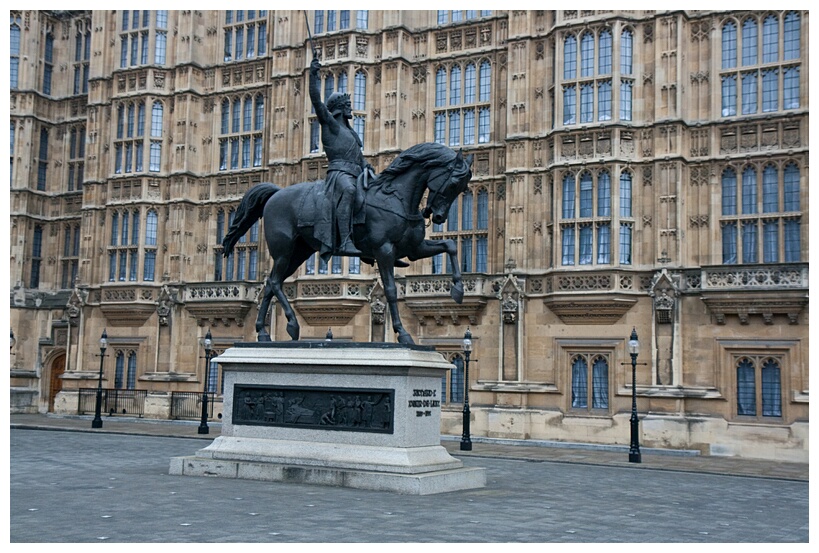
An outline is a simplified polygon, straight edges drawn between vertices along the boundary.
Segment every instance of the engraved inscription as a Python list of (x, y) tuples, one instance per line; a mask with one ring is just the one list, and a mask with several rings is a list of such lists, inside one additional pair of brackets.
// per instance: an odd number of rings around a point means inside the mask
[(368, 389), (243, 385), (236, 384), (234, 388), (233, 424), (242, 425), (272, 426), (362, 432), (393, 433), (393, 423), (394, 389)]
[(412, 409), (416, 409), (416, 417), (432, 416), (432, 412), (429, 408), (440, 408), (440, 400), (436, 399), (437, 395), (437, 389), (413, 389), (411, 399), (408, 400), (408, 408)]

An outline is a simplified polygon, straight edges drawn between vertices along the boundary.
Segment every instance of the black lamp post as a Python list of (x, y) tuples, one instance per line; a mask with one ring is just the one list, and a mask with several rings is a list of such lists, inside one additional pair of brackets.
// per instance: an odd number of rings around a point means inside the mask
[(104, 362), (105, 353), (108, 343), (107, 332), (104, 328), (104, 330), (99, 341), (100, 349), (100, 361), (98, 385), (96, 395), (95, 412), (95, 416), (92, 422), (92, 428), (102, 428), (103, 424), (101, 417), (102, 389), (103, 364)]
[(472, 444), (470, 436), (470, 413), (468, 389), (469, 389), (469, 366), (470, 356), (472, 349), (472, 335), (468, 327), (463, 338), (463, 349), (465, 360), (464, 391), (463, 422), (463, 430), (460, 445), (460, 450), (465, 451), (472, 451)]
[(209, 329), (204, 340), (205, 358), (206, 362), (205, 367), (204, 385), (202, 399), (202, 404), (201, 421), (198, 430), (198, 434), (209, 434), (209, 428), (207, 423), (208, 413), (207, 407), (208, 403), (208, 390), (211, 354), (212, 348), (212, 337)]
[(637, 415), (636, 396), (636, 360), (639, 353), (639, 342), (635, 327), (633, 329), (628, 344), (628, 351), (631, 357), (632, 373), (632, 406), (630, 422), (630, 428), (631, 432), (629, 454), (629, 462), (636, 463), (641, 463), (641, 455), (639, 443), (639, 423)]

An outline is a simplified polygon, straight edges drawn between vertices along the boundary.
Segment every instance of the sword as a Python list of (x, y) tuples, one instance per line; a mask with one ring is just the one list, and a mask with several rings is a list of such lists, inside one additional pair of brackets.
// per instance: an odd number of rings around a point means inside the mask
[(313, 43), (312, 36), (310, 30), (309, 23), (306, 10), (303, 10), (304, 17), (308, 35), (308, 38), (314, 58), (318, 57), (316, 48)]

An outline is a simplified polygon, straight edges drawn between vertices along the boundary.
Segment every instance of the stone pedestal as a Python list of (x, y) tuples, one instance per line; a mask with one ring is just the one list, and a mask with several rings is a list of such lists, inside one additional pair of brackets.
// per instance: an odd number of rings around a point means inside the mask
[(440, 445), (440, 398), (441, 378), (452, 365), (430, 347), (384, 344), (328, 342), (240, 343), (216, 358), (224, 371), (224, 406), (221, 436), (193, 456), (171, 459), (171, 475), (213, 476), (330, 485), (421, 495), (484, 487), (486, 480), (483, 468), (466, 468)]

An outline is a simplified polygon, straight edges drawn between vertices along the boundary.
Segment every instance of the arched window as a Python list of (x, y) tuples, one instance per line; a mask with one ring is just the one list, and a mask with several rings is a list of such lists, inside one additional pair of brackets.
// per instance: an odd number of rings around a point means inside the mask
[(736, 215), (737, 211), (737, 180), (735, 170), (728, 168), (723, 171), (722, 178), (722, 215)]
[(121, 229), (121, 244), (124, 245), (128, 244), (129, 231), (130, 221), (128, 215), (127, 211), (123, 213)]
[(110, 241), (110, 245), (115, 246), (118, 244), (119, 234), (119, 212), (115, 211), (112, 214), (111, 237)]
[(486, 102), (490, 100), (491, 82), (491, 66), (489, 61), (484, 60), (480, 65), (479, 101)]
[(225, 214), (223, 209), (219, 209), (217, 213), (216, 233), (217, 237), (217, 244), (221, 244), (224, 238), (225, 230)]
[(762, 72), (762, 112), (769, 112), (777, 111), (779, 108), (779, 73), (778, 69), (769, 69)]
[(748, 167), (743, 170), (742, 177), (742, 214), (752, 214), (757, 213), (757, 189), (756, 172), (753, 167)]
[(473, 226), (472, 214), (473, 206), (473, 195), (471, 190), (467, 190), (463, 193), (462, 202), (463, 207), (462, 212), (462, 217), (461, 230), (472, 230)]
[(462, 403), (464, 400), (464, 367), (465, 365), (463, 357), (459, 354), (454, 354), (449, 361), (455, 366), (452, 370), (442, 376), (441, 403)]
[(611, 31), (607, 29), (603, 29), (600, 33), (599, 37), (598, 52), (598, 74), (603, 75), (611, 73), (612, 67), (612, 36)]
[(770, 15), (763, 20), (763, 63), (769, 63), (778, 61), (779, 32), (779, 23), (777, 17)]
[(627, 171), (621, 172), (620, 181), (620, 217), (632, 217), (632, 174)]
[(461, 104), (461, 67), (455, 64), (450, 71), (450, 99), (449, 104), (454, 106)]
[(338, 85), (337, 92), (343, 93), (347, 93), (347, 85), (348, 79), (347, 74), (344, 70), (339, 74), (338, 81)]
[(591, 32), (585, 32), (581, 38), (581, 77), (588, 77), (594, 75), (594, 37)]
[(136, 388), (137, 359), (137, 355), (135, 351), (131, 351), (128, 356), (127, 371), (127, 389), (132, 390)]
[(143, 100), (138, 103), (137, 116), (137, 136), (140, 137), (144, 136), (145, 128), (145, 104)]
[(335, 81), (334, 77), (332, 73), (329, 73), (325, 79), (324, 86), (324, 98), (326, 102), (335, 90)]
[(727, 21), (722, 28), (722, 69), (735, 68), (737, 61), (737, 37), (736, 24), (732, 21)]
[(230, 109), (230, 103), (227, 98), (222, 101), (221, 122), (221, 133), (225, 134), (229, 133)]
[(763, 363), (761, 371), (762, 405), (762, 417), (779, 417), (782, 415), (781, 406), (781, 373), (779, 365), (774, 359), (768, 359)]
[(122, 389), (123, 387), (124, 376), (125, 366), (125, 353), (122, 351), (118, 351), (116, 354), (115, 372), (114, 385), (114, 389)]
[(47, 33), (45, 39), (45, 43), (43, 63), (43, 93), (47, 95), (51, 94), (52, 79), (53, 71), (53, 55), (54, 39), (52, 33)]
[(232, 106), (232, 121), (231, 132), (236, 133), (240, 132), (240, 125), (241, 117), (240, 119), (241, 105), (239, 98), (234, 99)]
[(354, 88), (353, 109), (359, 111), (365, 110), (366, 102), (366, 83), (367, 79), (365, 74), (362, 70), (355, 73)]
[(782, 417), (781, 370), (778, 359), (770, 358), (744, 357), (738, 360), (736, 369), (737, 389), (737, 415), (744, 416), (757, 416), (760, 412), (762, 417)]
[(146, 223), (145, 246), (157, 246), (157, 231), (158, 219), (157, 212), (152, 209), (147, 212)]
[(580, 175), (580, 195), (579, 202), (580, 206), (579, 217), (591, 217), (593, 208), (593, 190), (592, 175), (587, 170)]
[(629, 29), (624, 29), (621, 34), (620, 55), (620, 70), (621, 74), (628, 75), (632, 74), (633, 68), (633, 32)]
[(477, 200), (477, 228), (483, 230), (488, 229), (488, 193), (486, 189), (482, 188), (478, 191)]
[(757, 23), (755, 19), (749, 17), (743, 22), (742, 29), (742, 66), (753, 65), (757, 64), (758, 36)]
[(784, 60), (789, 60), (801, 58), (800, 45), (800, 15), (796, 12), (789, 12), (784, 19)]
[(126, 136), (130, 138), (134, 136), (135, 124), (135, 107), (134, 103), (129, 103), (127, 110), (127, 127)]
[(563, 218), (575, 218), (575, 180), (573, 174), (568, 174), (564, 176), (563, 183), (562, 215)]
[(598, 191), (597, 198), (598, 204), (597, 211), (597, 215), (603, 217), (607, 217), (611, 216), (611, 180), (610, 175), (607, 171), (603, 171), (598, 176)]
[(11, 21), (10, 28), (10, 88), (18, 88), (20, 46), (21, 36), (20, 17), (11, 16), (10, 21)]
[(42, 261), (42, 247), (43, 227), (40, 225), (35, 225), (33, 232), (31, 254), (31, 261), (30, 284), (30, 288), (38, 288), (39, 286), (41, 261)]
[[(152, 109), (151, 137), (162, 138), (163, 118), (163, 104), (158, 101), (154, 101)], [(161, 161), (162, 140), (151, 140), (150, 147), (149, 171), (160, 171)]]
[(568, 35), (564, 40), (564, 53), (563, 76), (564, 79), (574, 79), (578, 76), (576, 75), (577, 61), (577, 38), (573, 35)]
[(572, 386), (572, 408), (588, 408), (588, 365), (585, 358), (578, 356), (572, 360), (571, 368), (572, 376), (571, 380)]
[(762, 188), (763, 192), (763, 213), (779, 212), (778, 197), (778, 178), (776, 166), (769, 164), (763, 169), (763, 184)]
[(264, 95), (260, 93), (255, 96), (255, 111), (254, 130), (260, 131), (263, 130), (264, 124)]
[(594, 359), (592, 369), (592, 409), (607, 409), (609, 404), (608, 383), (608, 362), (604, 357), (599, 356)]
[(798, 166), (793, 163), (788, 163), (784, 169), (784, 212), (800, 211), (800, 200), (799, 187), (800, 176)]
[(591, 83), (584, 83), (580, 85), (580, 123), (588, 123), (593, 121), (594, 107), (594, 85)]
[(446, 105), (446, 70), (441, 66), (436, 73), (436, 83), (435, 102), (435, 106), (438, 107)]
[(247, 132), (251, 130), (252, 126), (252, 115), (253, 113), (252, 100), (250, 96), (246, 96), (243, 101), (243, 124), (242, 128), (243, 132)]
[(464, 103), (467, 104), (474, 103), (476, 96), (476, 67), (474, 63), (468, 63), (465, 68), (464, 83)]

